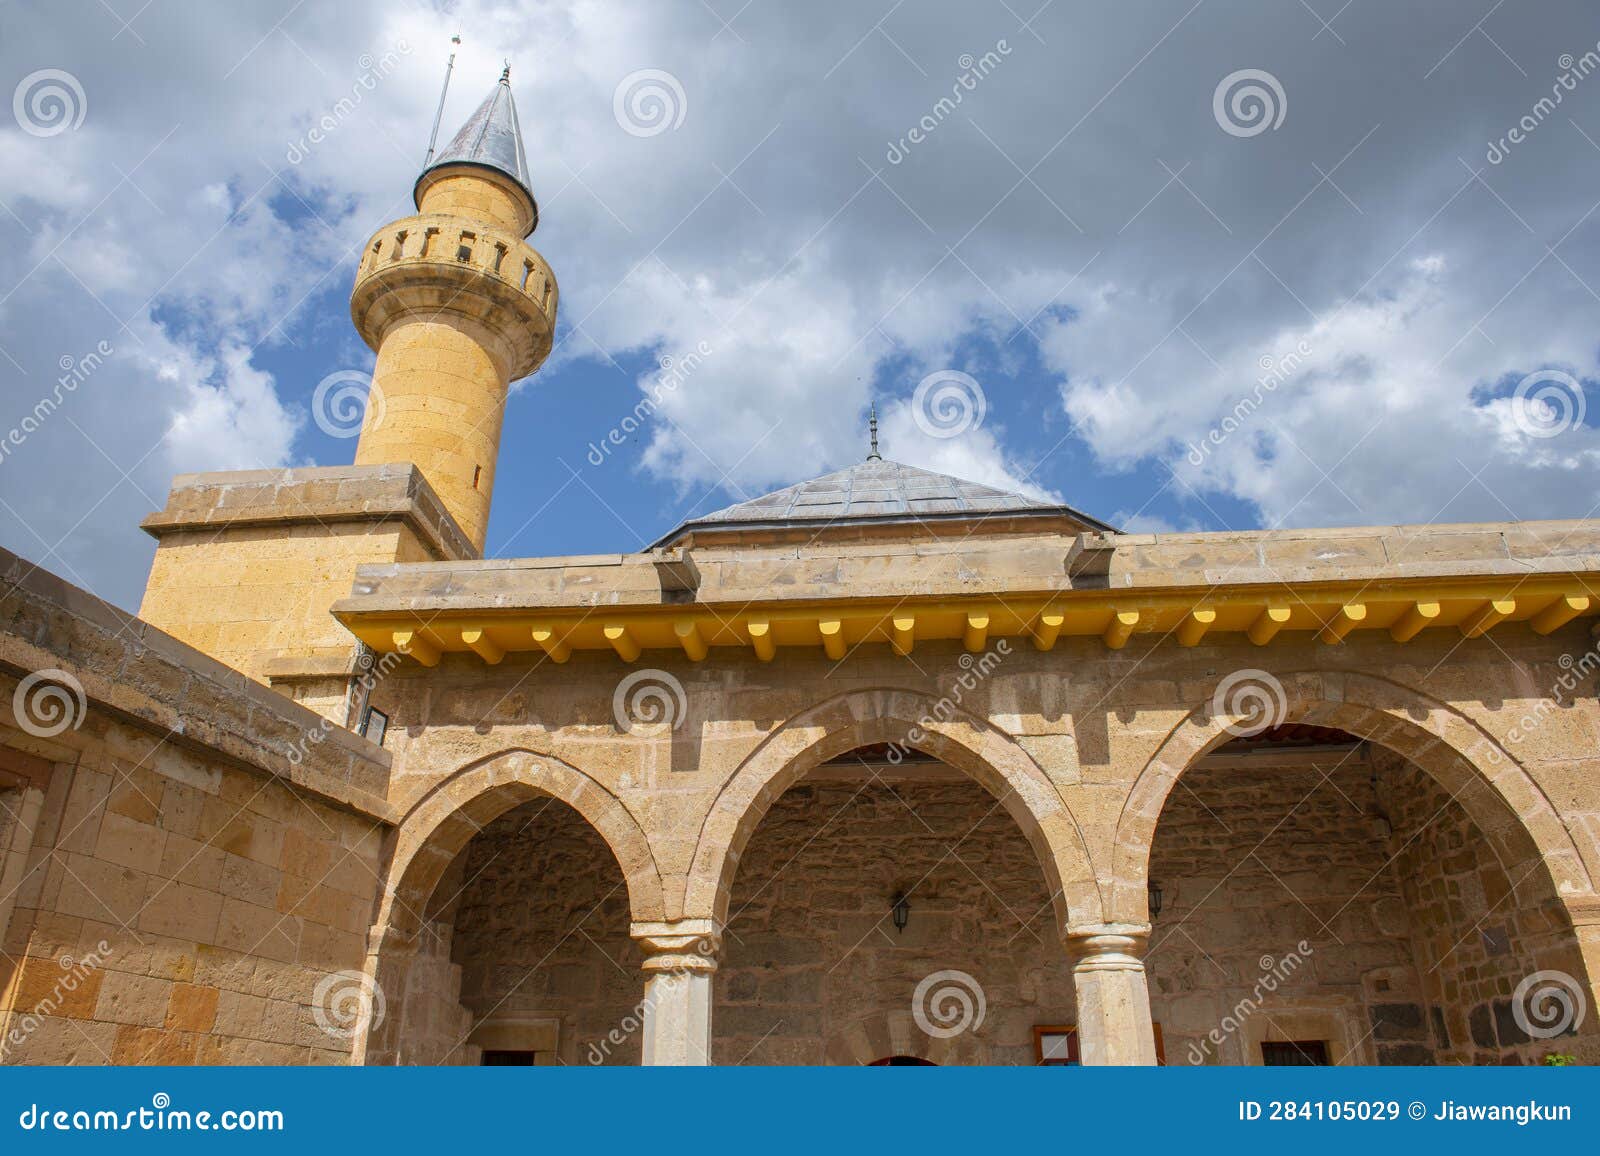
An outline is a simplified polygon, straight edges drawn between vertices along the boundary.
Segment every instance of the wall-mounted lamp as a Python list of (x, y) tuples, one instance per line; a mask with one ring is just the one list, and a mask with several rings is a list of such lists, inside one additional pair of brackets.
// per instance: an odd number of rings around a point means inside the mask
[(909, 920), (910, 907), (906, 895), (902, 892), (897, 892), (894, 897), (892, 907), (892, 920), (898, 932), (903, 932)]
[(1162, 908), (1163, 902), (1163, 889), (1161, 883), (1151, 879), (1147, 884), (1147, 899), (1149, 914), (1152, 919), (1158, 916)]

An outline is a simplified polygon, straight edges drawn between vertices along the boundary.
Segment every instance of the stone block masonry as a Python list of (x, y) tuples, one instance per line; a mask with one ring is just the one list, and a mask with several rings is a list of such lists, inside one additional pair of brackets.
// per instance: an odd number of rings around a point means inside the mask
[(343, 726), (341, 683), (352, 672), (353, 638), (326, 613), (330, 604), (347, 592), (359, 565), (423, 562), (474, 557), (477, 553), (416, 467), (407, 464), (372, 467), (338, 467), (185, 475), (176, 478), (166, 507), (141, 523), (159, 542), (140, 612), (141, 618), (257, 680), (268, 681), (293, 694), (312, 683), (324, 696), (317, 706)]
[[(0, 957), (0, 1046), (9, 1063), (342, 1063), (350, 1057), (350, 1038), (328, 1033), (318, 1018), (319, 990), (327, 976), (361, 967), (383, 864), (388, 756), (352, 735), (333, 732), (293, 764), (286, 753), (298, 737), (320, 726), (320, 717), (7, 554), (0, 640), (0, 797), (10, 818), (0, 829), (0, 875), (8, 889)], [(68, 712), (56, 727), (40, 714), (21, 682), (48, 670)]]

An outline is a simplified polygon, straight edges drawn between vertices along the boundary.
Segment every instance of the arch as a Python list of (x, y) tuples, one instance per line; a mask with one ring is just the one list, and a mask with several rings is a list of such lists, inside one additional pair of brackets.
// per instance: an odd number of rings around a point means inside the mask
[[(1535, 903), (1590, 896), (1594, 889), (1589, 871), (1565, 824), (1540, 787), (1501, 744), (1463, 713), (1414, 689), (1367, 674), (1310, 671), (1277, 676), (1284, 692), (1281, 722), (1299, 722), (1343, 730), (1402, 755), (1448, 790), (1478, 827), (1521, 892)], [(1127, 796), (1116, 830), (1112, 887), (1108, 900), (1111, 920), (1144, 921), (1147, 917), (1146, 880), (1155, 829), (1172, 788), (1197, 759), (1233, 736), (1227, 727), (1239, 720), (1207, 701), (1179, 722), (1151, 757)]]
[(605, 841), (623, 871), (634, 921), (658, 921), (666, 918), (661, 878), (645, 833), (626, 805), (605, 787), (575, 767), (556, 758), (515, 747), (468, 764), (448, 777), (420, 800), (402, 820), (396, 832), (375, 932), (381, 937), (405, 942), (420, 928), (423, 910), (444, 872), (468, 841), (490, 822), (516, 806), (542, 795), (571, 805)]
[(819, 764), (859, 746), (886, 742), (914, 748), (957, 768), (991, 792), (1021, 828), (1037, 855), (1062, 931), (1071, 923), (1098, 922), (1102, 911), (1099, 885), (1080, 826), (1049, 777), (1014, 739), (982, 719), (923, 693), (892, 688), (848, 692), (799, 713), (764, 739), (720, 789), (701, 828), (686, 886), (685, 915), (725, 921), (735, 869), (753, 832), (777, 798)]
[[(394, 1005), (400, 1000), (428, 903), (446, 870), (472, 837), (505, 812), (534, 798), (549, 797), (572, 806), (606, 843), (622, 870), (634, 921), (659, 921), (666, 917), (662, 881), (644, 831), (623, 802), (597, 781), (558, 758), (515, 747), (470, 763), (453, 773), (414, 805), (391, 837), (391, 851), (378, 913), (369, 940), (366, 974), (371, 984)], [(355, 1041), (354, 1058), (357, 1063), (390, 1063), (397, 1057), (399, 1009), (397, 1005), (380, 1021), (371, 1023)]]

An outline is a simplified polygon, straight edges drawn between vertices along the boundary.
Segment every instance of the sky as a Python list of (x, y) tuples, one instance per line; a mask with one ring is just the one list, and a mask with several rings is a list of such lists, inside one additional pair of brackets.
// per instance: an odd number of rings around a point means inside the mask
[[(1593, 418), (1600, 289), (1600, 12), (1578, 0), (1173, 0), (1169, 2), (653, 0), (652, 4), (245, 0), (210, 6), (160, 0), (24, 3), (0, 2), (0, 200), (0, 544), (125, 607), (136, 610), (154, 543), (136, 527), (180, 472), (349, 463), (356, 444), (317, 386), (370, 374), (374, 357), (349, 324), (348, 296), (362, 243), (382, 223), (408, 214), (454, 33), (461, 37), (441, 135), (449, 137), (509, 65), (542, 221), (532, 238), (562, 287), (555, 349), (543, 369), (512, 387), (487, 553), (524, 556), (636, 550), (690, 517), (863, 459), (869, 405), (880, 411), (884, 456), (1081, 508), (1124, 529), (1150, 532), (1587, 517), (1600, 505), (1600, 448)], [(622, 433), (647, 393), (660, 407)]]

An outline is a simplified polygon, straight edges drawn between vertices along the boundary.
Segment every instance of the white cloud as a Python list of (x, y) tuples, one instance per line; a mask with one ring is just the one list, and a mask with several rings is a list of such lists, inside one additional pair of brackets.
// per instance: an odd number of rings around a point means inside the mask
[(177, 388), (186, 399), (176, 410), (163, 440), (167, 463), (175, 470), (250, 469), (289, 461), (293, 438), (303, 422), (299, 415), (287, 413), (275, 395), (273, 377), (251, 366), (247, 348), (232, 344), (207, 364), (186, 356), (161, 366), (159, 377)]
[(885, 456), (913, 465), (1050, 502), (1061, 503), (1065, 500), (1059, 492), (1042, 485), (1029, 474), (1025, 466), (1009, 457), (994, 429), (979, 426), (956, 437), (943, 438), (930, 434), (916, 422), (912, 403), (908, 400), (890, 406), (882, 413), (882, 445)]
[[(1510, 398), (1486, 399), (1479, 391), (1551, 366), (1592, 374), (1596, 368), (1591, 339), (1538, 320), (1559, 314), (1544, 285), (1536, 286), (1496, 323), (1493, 343), (1475, 329), (1482, 300), (1441, 254), (1410, 261), (1372, 289), (1308, 322), (1211, 349), (1216, 362), (1179, 380), (1165, 376), (1185, 360), (1168, 345), (1157, 348), (1125, 381), (1112, 378), (1128, 354), (1097, 347), (1094, 325), (1064, 324), (1043, 343), (1053, 363), (1075, 370), (1063, 399), (1092, 446), (1108, 462), (1147, 457), (1165, 458), (1187, 488), (1244, 498), (1258, 506), (1266, 525), (1457, 520), (1471, 510), (1486, 518), (1539, 518), (1558, 496), (1566, 509), (1581, 516), (1600, 495), (1596, 430), (1578, 427), (1546, 441), (1520, 427)], [(1142, 332), (1154, 344), (1178, 321), (1141, 302)]]

